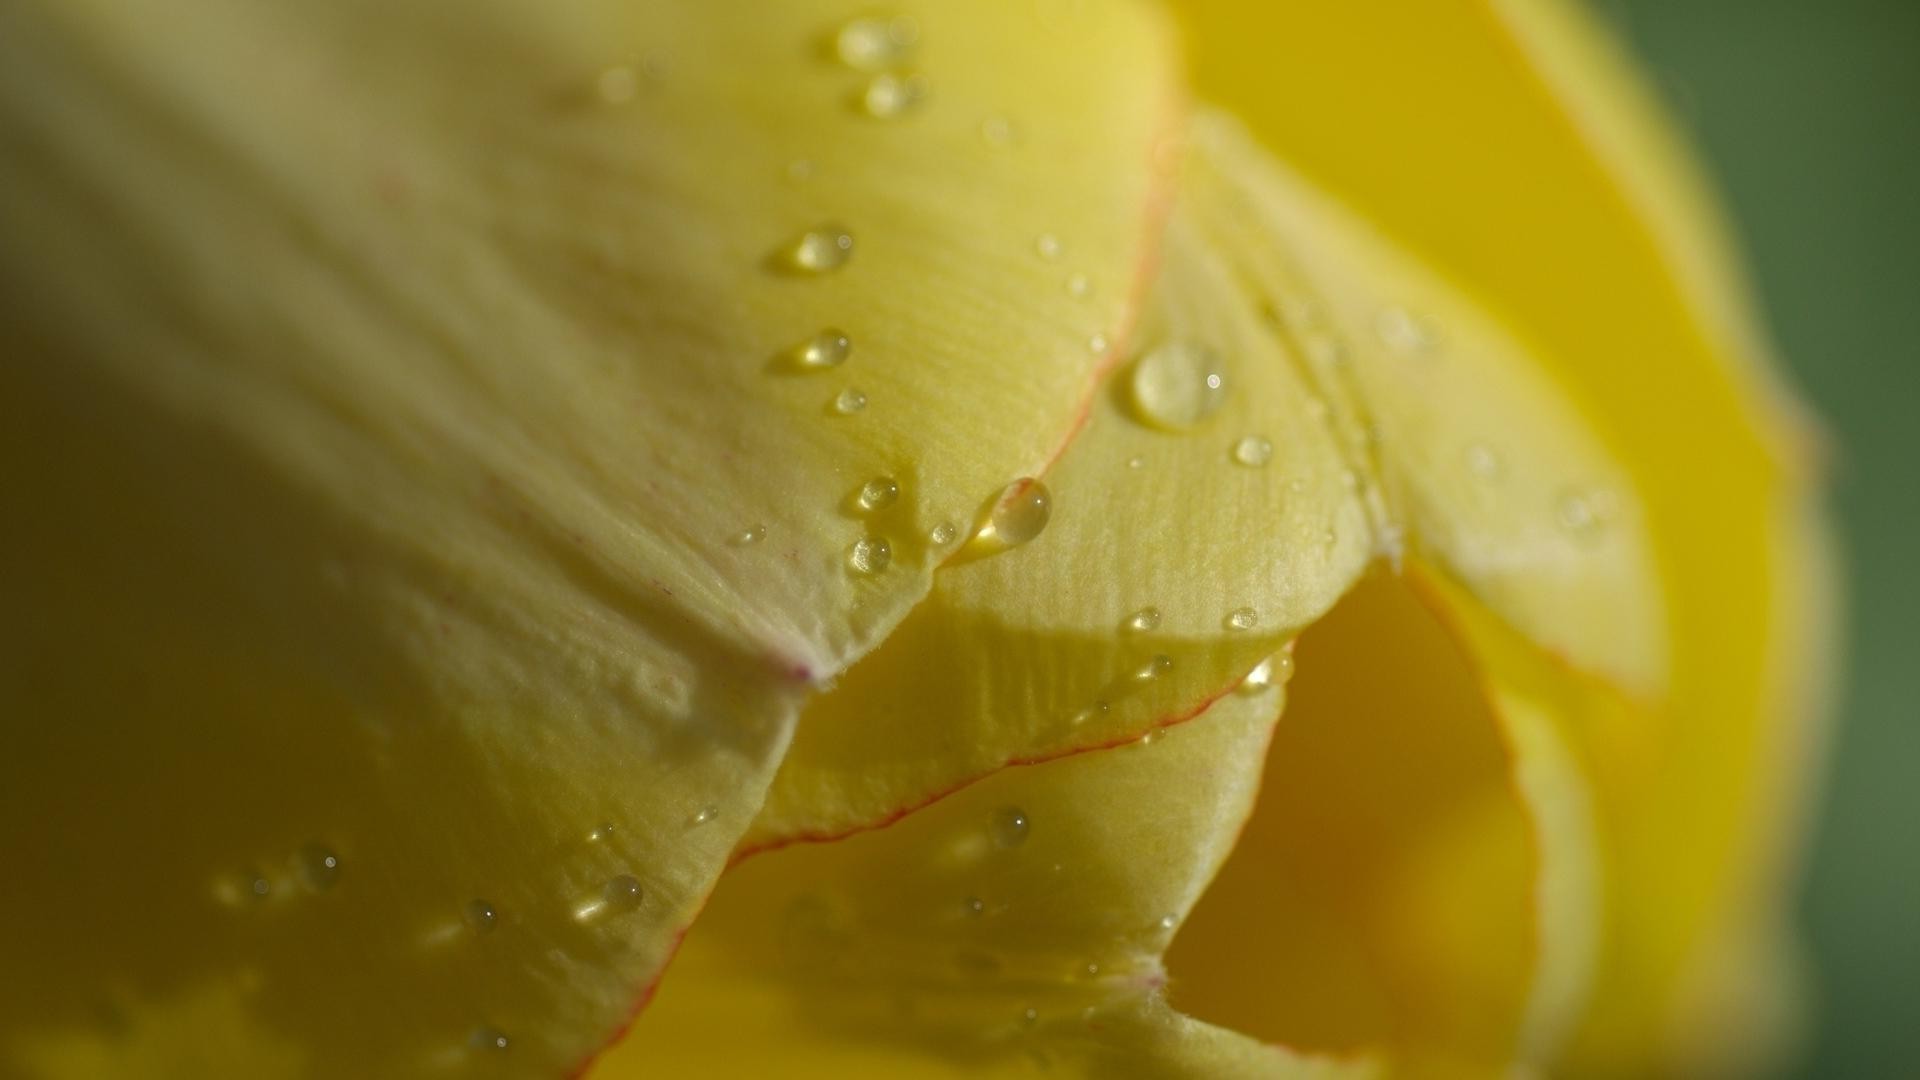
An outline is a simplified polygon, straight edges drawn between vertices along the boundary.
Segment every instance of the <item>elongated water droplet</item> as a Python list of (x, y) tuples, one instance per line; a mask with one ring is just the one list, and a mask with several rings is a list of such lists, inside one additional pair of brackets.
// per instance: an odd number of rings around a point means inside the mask
[(990, 821), (990, 835), (996, 846), (1005, 849), (1016, 848), (1025, 843), (1030, 831), (1030, 822), (1025, 812), (1016, 807), (1004, 807), (994, 812)]
[(1111, 706), (1106, 700), (1098, 700), (1074, 714), (1070, 721), (1073, 725), (1078, 726), (1094, 720), (1103, 719), (1110, 713)]
[(841, 415), (852, 415), (865, 409), (868, 402), (866, 394), (857, 388), (848, 388), (841, 391), (833, 401), (833, 411)]
[(1012, 483), (1003, 489), (992, 505), (987, 522), (979, 534), (981, 540), (1001, 548), (1011, 548), (1030, 542), (1042, 532), (1050, 519), (1051, 507), (1050, 493), (1045, 484), (1035, 478), (1023, 478)]
[(860, 109), (868, 116), (888, 120), (901, 118), (916, 109), (925, 99), (928, 93), (928, 83), (924, 76), (916, 74), (897, 74), (889, 72), (874, 75), (861, 94), (859, 100)]
[(1132, 399), (1140, 418), (1155, 426), (1174, 431), (1186, 430), (1200, 424), (1220, 408), (1225, 399), (1225, 384), (1220, 356), (1209, 347), (1186, 341), (1175, 341), (1162, 344), (1143, 355), (1134, 365), (1130, 378)]
[(1290, 653), (1281, 651), (1263, 660), (1250, 671), (1235, 689), (1241, 696), (1255, 696), (1286, 683), (1291, 676), (1293, 668), (1293, 660)]
[(1172, 658), (1164, 654), (1158, 654), (1143, 662), (1133, 673), (1133, 677), (1137, 682), (1147, 683), (1158, 679), (1172, 668), (1173, 664)]
[(864, 513), (874, 513), (890, 507), (897, 501), (899, 490), (897, 482), (890, 477), (881, 476), (870, 479), (864, 483), (855, 495), (855, 502), (859, 510)]
[(1239, 464), (1256, 468), (1264, 466), (1271, 460), (1273, 453), (1273, 446), (1270, 440), (1262, 436), (1248, 435), (1235, 442), (1232, 452), (1233, 460)]
[(1224, 624), (1230, 631), (1244, 631), (1252, 629), (1257, 625), (1258, 617), (1257, 612), (1251, 607), (1240, 607), (1232, 611), (1225, 617)]
[(822, 371), (842, 364), (851, 354), (851, 340), (845, 332), (836, 328), (828, 327), (793, 347), (789, 353), (792, 368), (804, 372)]
[(615, 827), (610, 823), (603, 822), (595, 826), (588, 834), (589, 841), (599, 843), (608, 841), (615, 834)]
[(881, 70), (903, 62), (910, 57), (919, 37), (917, 24), (910, 17), (865, 15), (853, 18), (842, 24), (835, 36), (834, 52), (842, 63), (856, 70), (869, 72)]
[(317, 892), (331, 888), (338, 879), (340, 871), (340, 860), (332, 850), (317, 843), (309, 843), (300, 850), (297, 860), (301, 877), (308, 888)]
[(493, 1027), (482, 1025), (473, 1030), (469, 1038), (470, 1045), (477, 1051), (489, 1053), (504, 1053), (510, 1048), (510, 1040), (507, 1034)]
[(751, 546), (764, 540), (766, 533), (766, 527), (761, 524), (755, 524), (733, 535), (729, 542), (736, 546)]
[(477, 934), (487, 934), (494, 930), (497, 924), (497, 914), (491, 903), (483, 899), (476, 898), (468, 902), (463, 911), (463, 918), (470, 929)]
[(840, 269), (849, 260), (854, 249), (854, 237), (844, 226), (828, 223), (802, 233), (787, 243), (779, 252), (779, 264), (791, 272), (805, 274), (823, 274)]
[(1136, 632), (1149, 632), (1155, 630), (1160, 625), (1162, 617), (1161, 610), (1154, 606), (1149, 606), (1140, 609), (1128, 616), (1124, 623), (1126, 629)]
[(864, 536), (858, 540), (848, 549), (847, 562), (850, 569), (861, 575), (876, 575), (887, 569), (891, 560), (891, 545), (884, 537)]
[(718, 807), (713, 805), (707, 805), (696, 811), (689, 819), (689, 825), (695, 827), (701, 826), (710, 823), (719, 817), (720, 811)]

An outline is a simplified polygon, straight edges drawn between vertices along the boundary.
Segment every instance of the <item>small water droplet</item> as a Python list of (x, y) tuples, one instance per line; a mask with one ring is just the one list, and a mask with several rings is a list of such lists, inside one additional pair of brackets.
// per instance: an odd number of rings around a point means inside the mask
[(1152, 657), (1139, 666), (1133, 673), (1133, 680), (1144, 683), (1155, 681), (1171, 669), (1174, 663), (1170, 656), (1163, 654), (1159, 654)]
[(602, 103), (609, 105), (619, 105), (631, 102), (636, 96), (640, 84), (639, 73), (632, 65), (621, 64), (607, 67), (598, 73), (595, 80), (595, 91)]
[(1145, 464), (1145, 458), (1137, 455), (1129, 458), (1127, 462), (1128, 469), (1137, 470), (1143, 468)]
[(340, 871), (340, 859), (331, 849), (317, 843), (309, 843), (300, 850), (298, 860), (300, 874), (307, 887), (316, 892), (331, 888), (338, 879)]
[(870, 479), (864, 483), (855, 495), (855, 502), (859, 510), (864, 513), (874, 513), (890, 507), (897, 501), (899, 494), (899, 485), (890, 477), (883, 476)]
[(793, 347), (789, 352), (792, 368), (804, 372), (822, 371), (842, 364), (851, 354), (851, 340), (844, 331), (829, 327)]
[(1096, 962), (1089, 961), (1084, 967), (1084, 972), (1086, 976), (1090, 978), (1097, 977), (1100, 972), (1100, 965)]
[(861, 575), (876, 575), (887, 569), (891, 560), (891, 545), (884, 537), (864, 536), (852, 544), (848, 550), (846, 561), (850, 569)]
[(1089, 352), (1099, 355), (1103, 355), (1108, 351), (1109, 343), (1107, 336), (1101, 333), (1095, 333), (1088, 338), (1087, 344)]
[(1225, 385), (1220, 356), (1212, 348), (1185, 341), (1163, 343), (1135, 361), (1130, 378), (1130, 388), (1134, 405), (1141, 418), (1162, 429), (1178, 431), (1196, 426), (1220, 408), (1225, 399)]
[(265, 875), (256, 870), (249, 870), (242, 873), (242, 879), (247, 895), (257, 900), (266, 898), (271, 892), (271, 882)]
[(1158, 924), (1161, 929), (1170, 931), (1176, 928), (1178, 924), (1178, 916), (1172, 913), (1164, 914), (1158, 921)]
[(589, 841), (599, 843), (608, 841), (615, 834), (615, 827), (610, 823), (603, 822), (595, 826), (588, 834)]
[(493, 1027), (482, 1025), (472, 1031), (469, 1040), (470, 1045), (476, 1050), (491, 1053), (504, 1053), (510, 1048), (510, 1039), (505, 1033)]
[(1253, 629), (1258, 624), (1258, 615), (1255, 609), (1247, 606), (1243, 606), (1232, 611), (1225, 617), (1224, 624), (1227, 629), (1233, 631), (1245, 631)]
[(840, 269), (850, 258), (854, 249), (854, 237), (844, 226), (826, 222), (791, 239), (779, 252), (779, 261), (783, 267), (793, 272), (805, 274), (824, 274)]
[(1265, 465), (1271, 460), (1273, 453), (1273, 446), (1270, 440), (1262, 436), (1248, 435), (1238, 440), (1234, 445), (1232, 451), (1233, 460), (1242, 465), (1257, 468)]
[(1503, 470), (1502, 462), (1497, 451), (1489, 445), (1482, 443), (1475, 443), (1467, 446), (1463, 454), (1466, 467), (1471, 474), (1483, 480), (1491, 480), (1497, 478)]
[(1098, 700), (1074, 714), (1070, 721), (1073, 725), (1078, 726), (1097, 719), (1104, 719), (1110, 712), (1111, 708), (1108, 702), (1104, 700)]
[(1402, 307), (1389, 307), (1380, 312), (1375, 321), (1375, 332), (1383, 343), (1396, 351), (1407, 353), (1422, 352), (1431, 348), (1436, 341), (1433, 329), (1426, 319)]
[(866, 115), (879, 119), (898, 119), (916, 109), (927, 98), (928, 84), (924, 76), (916, 74), (897, 74), (889, 72), (874, 75), (859, 97), (860, 108)]
[(1024, 478), (1007, 485), (995, 499), (979, 538), (1000, 548), (1012, 548), (1029, 542), (1042, 532), (1050, 519), (1051, 507), (1050, 493), (1045, 484), (1035, 478)]
[(717, 819), (720, 813), (719, 807), (713, 805), (708, 805), (701, 808), (692, 815), (689, 820), (690, 826), (697, 827), (711, 822)]
[(1013, 124), (1005, 117), (996, 115), (985, 118), (981, 125), (981, 133), (984, 140), (993, 146), (1005, 148), (1014, 145), (1019, 137)]
[(785, 176), (789, 182), (797, 184), (804, 183), (811, 179), (815, 171), (815, 164), (808, 158), (797, 158), (790, 161), (785, 168)]
[(855, 388), (848, 388), (841, 391), (833, 401), (833, 410), (840, 415), (850, 415), (858, 413), (866, 408), (868, 401), (866, 394)]
[(1086, 297), (1091, 291), (1090, 279), (1083, 273), (1077, 272), (1070, 275), (1066, 281), (1066, 290), (1069, 295), (1076, 298)]
[(1555, 504), (1555, 517), (1561, 528), (1576, 539), (1590, 542), (1598, 536), (1605, 522), (1600, 499), (1590, 493), (1577, 490), (1565, 490), (1557, 496)]
[(951, 522), (942, 522), (934, 527), (929, 534), (930, 541), (936, 546), (945, 546), (951, 544), (959, 537), (960, 531), (958, 526)]
[(842, 63), (856, 70), (869, 72), (878, 71), (902, 62), (910, 56), (919, 37), (917, 24), (910, 17), (865, 15), (853, 18), (841, 25), (834, 39), (834, 52)]
[(1026, 1007), (1022, 1013), (1022, 1020), (1025, 1024), (1030, 1026), (1037, 1023), (1039, 1016), (1038, 1010), (1033, 1007)]
[(1154, 606), (1149, 606), (1138, 610), (1127, 617), (1123, 624), (1125, 629), (1136, 632), (1149, 632), (1157, 629), (1161, 622), (1162, 616), (1161, 610)]
[(632, 874), (621, 874), (609, 880), (603, 889), (602, 896), (606, 907), (611, 910), (631, 910), (639, 905), (643, 897), (643, 891), (640, 882)]
[(1008, 849), (1019, 847), (1026, 842), (1030, 829), (1030, 822), (1025, 812), (1016, 807), (1004, 807), (994, 812), (990, 820), (990, 835), (997, 848)]
[(464, 921), (475, 934), (487, 934), (494, 930), (497, 924), (497, 913), (489, 901), (476, 898), (466, 903), (463, 913)]
[(986, 906), (983, 900), (976, 897), (967, 897), (962, 904), (967, 915), (977, 917), (983, 914)]
[(1059, 258), (1064, 250), (1062, 243), (1057, 236), (1051, 233), (1042, 233), (1035, 238), (1035, 251), (1041, 258), (1052, 261)]
[(762, 524), (755, 524), (735, 534), (729, 540), (735, 546), (748, 546), (760, 543), (766, 537), (766, 527)]

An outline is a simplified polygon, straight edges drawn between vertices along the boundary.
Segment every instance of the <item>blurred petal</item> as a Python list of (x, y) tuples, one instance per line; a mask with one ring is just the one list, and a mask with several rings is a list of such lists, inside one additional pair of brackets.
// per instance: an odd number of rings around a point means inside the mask
[[(1058, 452), (1101, 364), (1086, 337), (1121, 331), (1152, 224), (1150, 150), (1177, 105), (1161, 27), (1135, 6), (1048, 24), (1023, 4), (905, 5), (917, 54), (887, 85), (832, 58), (841, 7), (789, 2), (738, 18), (679, 5), (608, 2), (135, 6), (85, 0), (0, 11), (0, 325), (8, 341), (0, 451), (8, 565), (34, 568), (9, 590), (0, 697), (10, 748), (0, 763), (0, 918), (34, 933), (6, 946), (0, 1062), (39, 1074), (414, 1074), (452, 1067), (546, 1072), (577, 1062), (614, 1029), (669, 953), (761, 799), (803, 691), (871, 646), (930, 585), (926, 524), (972, 508)], [(847, 363), (810, 374), (794, 348), (832, 329), (851, 340)], [(882, 474), (901, 488), (886, 517), (851, 516), (848, 494)], [(850, 573), (847, 553), (863, 535), (892, 541), (884, 572)], [(831, 407), (857, 388), (864, 411)]]

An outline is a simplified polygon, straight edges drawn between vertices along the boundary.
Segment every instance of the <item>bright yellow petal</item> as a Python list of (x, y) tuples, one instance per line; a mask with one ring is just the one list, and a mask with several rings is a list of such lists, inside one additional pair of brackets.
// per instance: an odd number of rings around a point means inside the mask
[[(0, 287), (9, 363), (0, 366), (0, 482), (8, 501), (5, 562), (34, 569), (10, 592), (4, 647), (0, 919), (34, 932), (6, 949), (0, 1071), (393, 1075), (499, 1058), (516, 1072), (574, 1064), (617, 1027), (696, 909), (765, 790), (801, 695), (877, 640), (930, 585), (928, 528), (1050, 460), (1101, 364), (1087, 336), (1119, 333), (1153, 224), (1151, 150), (1176, 101), (1160, 26), (1132, 5), (1057, 26), (1022, 5), (917, 6), (916, 71), (889, 85), (832, 57), (841, 7), (784, 3), (739, 20), (669, 3), (201, 4), (166, 11), (84, 0), (0, 11)], [(793, 348), (832, 327), (851, 338), (846, 363), (805, 374)], [(848, 494), (879, 474), (897, 478), (898, 503), (873, 520), (848, 513)], [(891, 566), (866, 576), (848, 568), (863, 535), (891, 542)], [(797, 238), (832, 222), (853, 237), (849, 259), (831, 238), (802, 253)], [(866, 408), (836, 413), (832, 402), (857, 387)]]
[(1828, 627), (1824, 537), (1809, 508), (1806, 438), (1766, 377), (1761, 345), (1707, 199), (1609, 42), (1568, 3), (1406, 4), (1387, 18), (1362, 5), (1267, 6), (1188, 0), (1196, 82), (1246, 119), (1262, 141), (1474, 295), (1490, 299), (1601, 435), (1642, 509), (1666, 612), (1667, 692), (1646, 709), (1623, 711), (1608, 725), (1569, 730), (1595, 786), (1608, 866), (1605, 945), (1592, 1011), (1579, 1042), (1579, 1065), (1610, 1074), (1699, 1069), (1717, 1054), (1746, 1055), (1781, 1027), (1762, 1012), (1735, 1022), (1754, 942), (1778, 934), (1779, 879), (1789, 860), (1826, 663)]

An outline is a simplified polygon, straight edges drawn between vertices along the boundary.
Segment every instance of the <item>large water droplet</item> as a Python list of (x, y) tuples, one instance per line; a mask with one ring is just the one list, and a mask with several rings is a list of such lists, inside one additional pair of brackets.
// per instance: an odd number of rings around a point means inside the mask
[(925, 99), (928, 93), (928, 83), (924, 76), (913, 74), (880, 73), (872, 77), (859, 97), (859, 107), (865, 114), (878, 119), (898, 119), (916, 109)]
[(1232, 450), (1233, 460), (1242, 465), (1255, 468), (1267, 465), (1273, 455), (1273, 446), (1270, 440), (1262, 436), (1248, 435), (1237, 441)]
[(476, 898), (467, 903), (463, 911), (463, 918), (467, 925), (475, 934), (488, 934), (497, 926), (497, 912), (489, 901)]
[(996, 846), (1003, 849), (1016, 848), (1025, 843), (1030, 831), (1030, 821), (1024, 811), (1016, 807), (1004, 807), (994, 812), (989, 823), (990, 836)]
[(865, 409), (868, 403), (867, 394), (856, 388), (848, 388), (843, 390), (837, 395), (832, 404), (833, 412), (842, 415), (852, 415)]
[(899, 485), (891, 477), (881, 476), (867, 480), (855, 494), (855, 503), (862, 513), (875, 513), (890, 507), (897, 501), (899, 494)]
[(1140, 609), (1128, 616), (1123, 625), (1125, 629), (1136, 632), (1149, 632), (1157, 629), (1161, 622), (1162, 616), (1160, 609), (1154, 606), (1149, 606)]
[(1220, 357), (1213, 349), (1192, 342), (1174, 341), (1156, 347), (1137, 360), (1130, 375), (1130, 388), (1135, 408), (1142, 419), (1163, 429), (1179, 431), (1194, 427), (1216, 412), (1225, 401), (1225, 384)]
[(317, 843), (309, 843), (301, 848), (297, 858), (301, 878), (308, 888), (316, 892), (331, 888), (337, 882), (340, 871), (340, 859), (331, 849)]
[(864, 536), (859, 539), (848, 549), (847, 562), (850, 569), (861, 575), (876, 575), (887, 569), (891, 561), (891, 545), (884, 537)]
[(918, 39), (918, 27), (913, 19), (903, 16), (885, 16), (867, 15), (853, 18), (841, 25), (834, 38), (834, 51), (839, 60), (846, 65), (860, 71), (878, 71), (903, 62), (910, 56)]
[(844, 226), (828, 223), (802, 233), (786, 244), (779, 252), (779, 262), (785, 268), (793, 272), (805, 274), (821, 274), (838, 270), (849, 260), (854, 248), (854, 237)]
[(979, 540), (1003, 548), (1016, 547), (1032, 540), (1042, 532), (1050, 519), (1051, 507), (1050, 493), (1045, 484), (1035, 478), (1024, 478), (1007, 485), (995, 500), (990, 510), (986, 524), (979, 533)]
[(929, 534), (929, 538), (932, 544), (939, 547), (943, 547), (952, 543), (960, 536), (960, 528), (952, 522), (942, 522), (934, 527)]
[(844, 331), (829, 327), (793, 347), (789, 353), (792, 368), (804, 372), (822, 371), (839, 365), (847, 359), (851, 351), (851, 340)]
[(1225, 617), (1224, 624), (1227, 629), (1233, 631), (1245, 631), (1253, 629), (1258, 623), (1258, 614), (1254, 608), (1243, 606), (1232, 611)]

